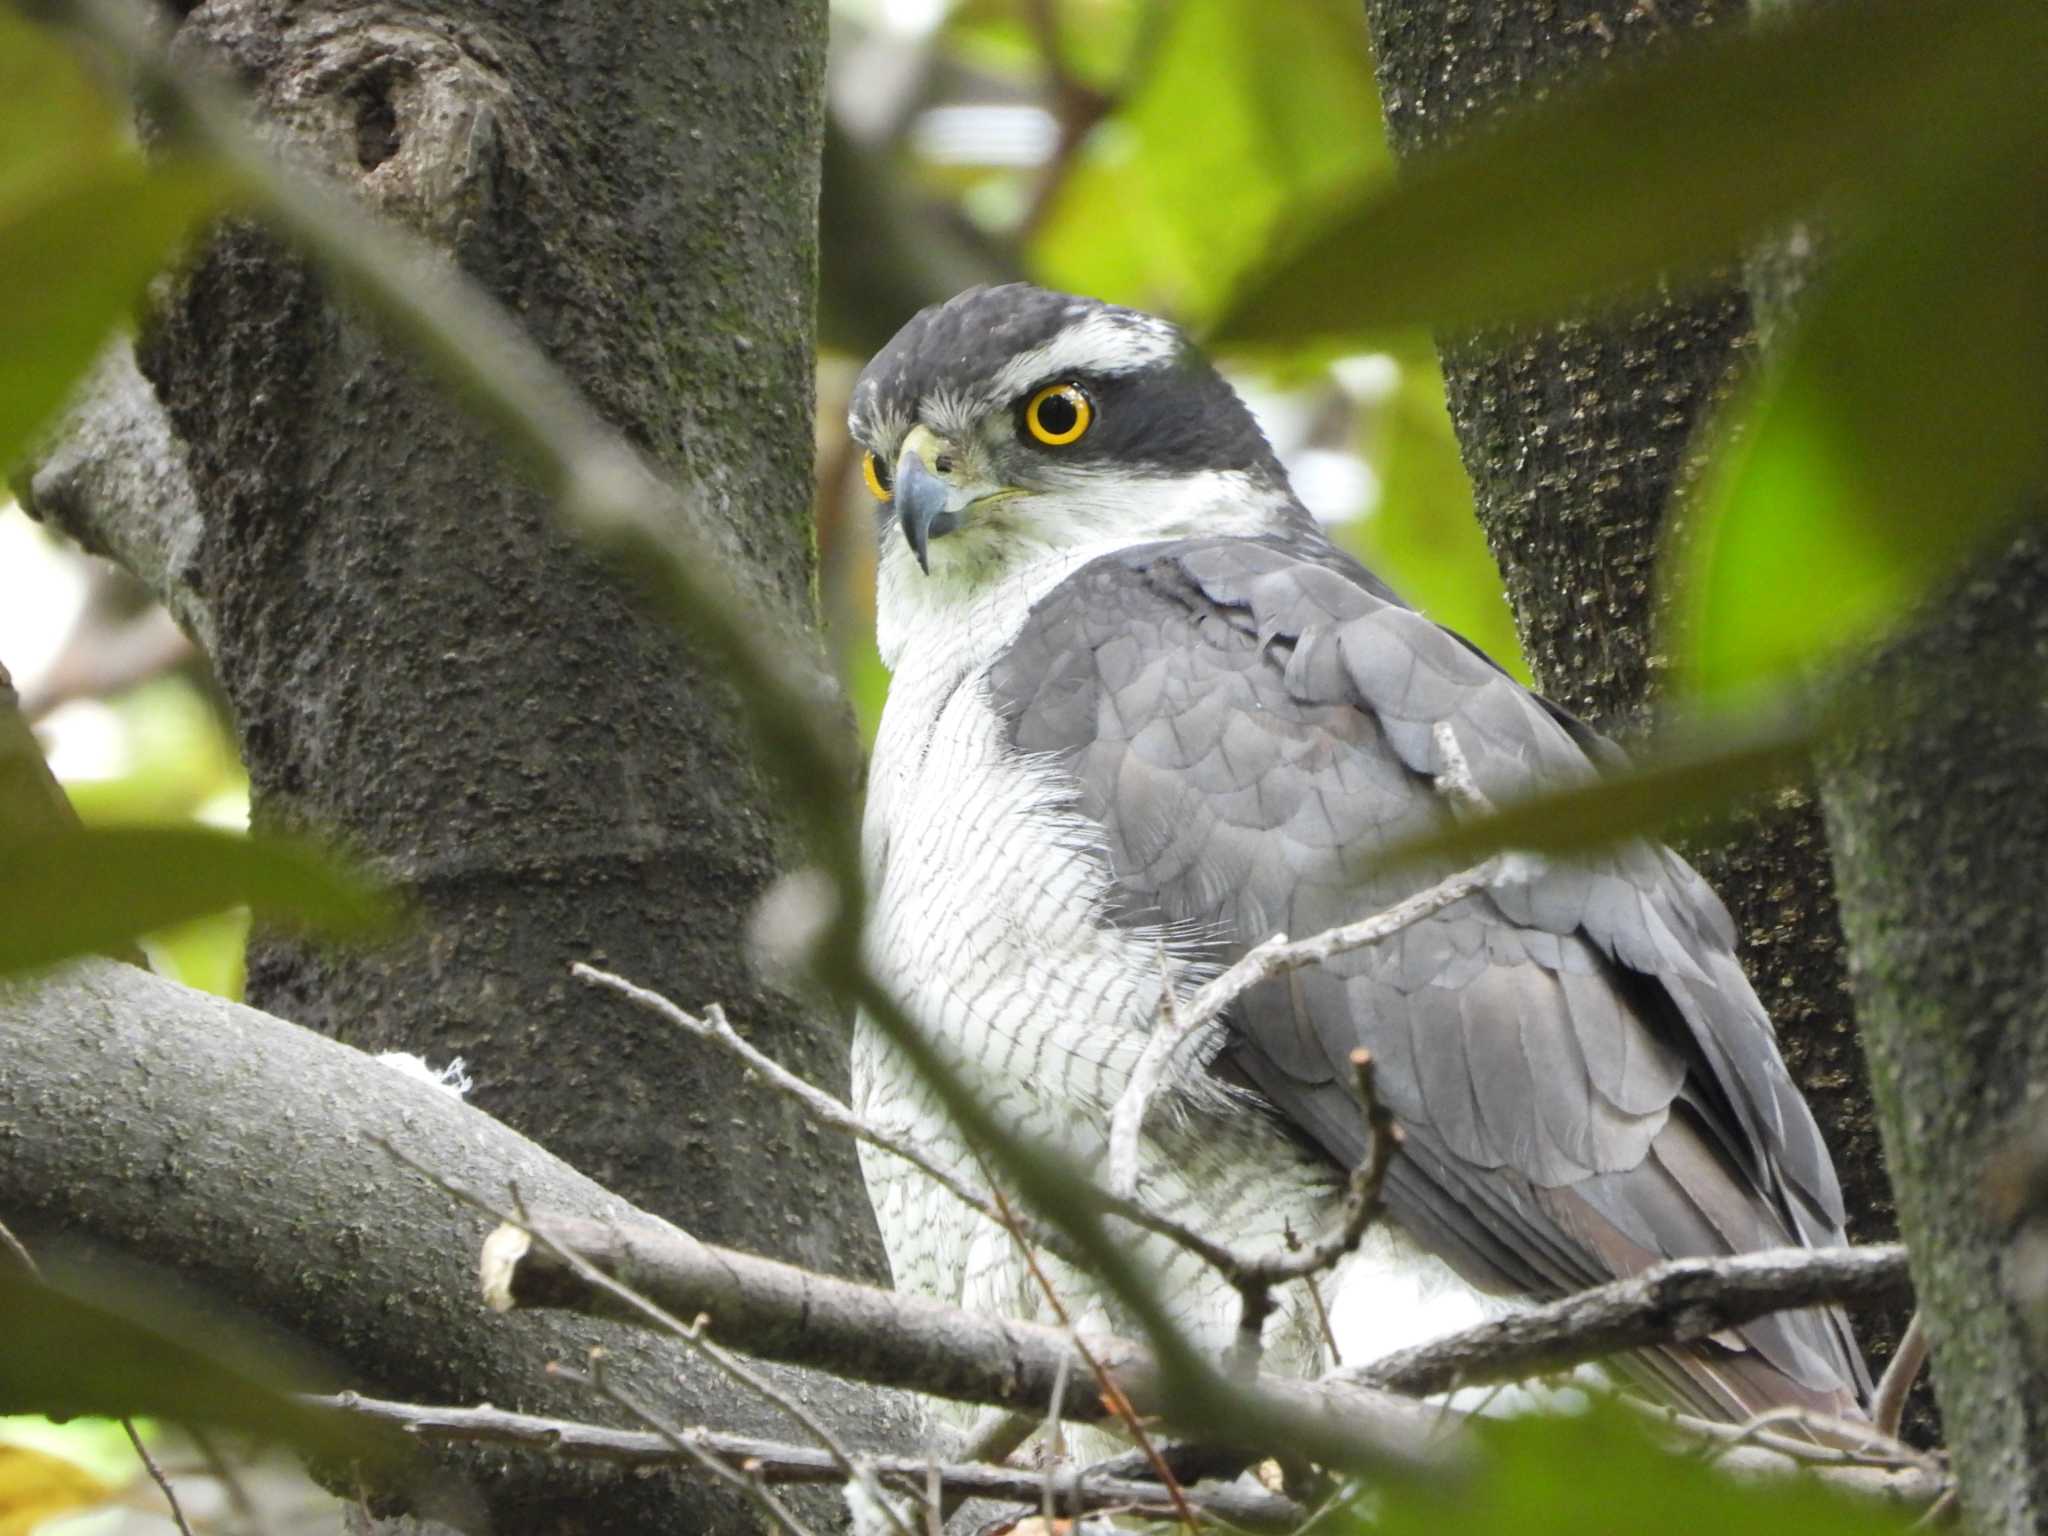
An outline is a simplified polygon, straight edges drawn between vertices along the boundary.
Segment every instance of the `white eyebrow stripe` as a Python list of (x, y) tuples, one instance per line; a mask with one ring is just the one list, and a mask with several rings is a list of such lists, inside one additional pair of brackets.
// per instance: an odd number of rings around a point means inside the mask
[(996, 399), (1007, 401), (1046, 379), (1090, 373), (1113, 375), (1138, 372), (1173, 359), (1183, 346), (1175, 329), (1167, 322), (1132, 312), (1107, 312), (1097, 310), (1058, 333), (1051, 340), (1010, 360), (992, 377), (991, 392)]

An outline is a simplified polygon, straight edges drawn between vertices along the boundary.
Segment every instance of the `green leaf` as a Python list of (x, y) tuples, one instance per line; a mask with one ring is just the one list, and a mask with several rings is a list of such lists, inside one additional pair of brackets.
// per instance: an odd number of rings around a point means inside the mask
[(307, 1452), (343, 1458), (404, 1454), (389, 1437), (300, 1404), (281, 1387), (277, 1362), (256, 1356), (241, 1339), (223, 1339), (219, 1327), (176, 1315), (160, 1292), (86, 1298), (55, 1289), (11, 1267), (0, 1270), (0, 1315), (8, 1318), (8, 1347), (0, 1352), (0, 1413), (155, 1417), (245, 1431), (267, 1442), (284, 1440)]
[(132, 310), (148, 281), (199, 221), (219, 205), (226, 185), (222, 177), (203, 168), (180, 164), (151, 169), (124, 151), (103, 158), (54, 184), (40, 183), (0, 206), (0, 271), (7, 274), (6, 302), (0, 306), (0, 466), (13, 465), (95, 356), (108, 335)]
[(1822, 725), (1809, 715), (1780, 711), (1745, 725), (1726, 721), (1709, 730), (1698, 726), (1627, 767), (1609, 771), (1579, 787), (1534, 796), (1498, 807), (1494, 814), (1459, 823), (1389, 850), (1383, 861), (1390, 868), (1426, 862), (1462, 867), (1507, 849), (1553, 855), (1576, 853), (1633, 838), (1653, 836), (1675, 823), (1713, 815), (1758, 792), (1782, 786), (1798, 777)]
[(336, 936), (364, 936), (388, 925), (389, 907), (369, 887), (308, 847), (276, 839), (253, 839), (200, 827), (89, 828), (0, 845), (0, 974), (42, 966), (65, 958), (113, 949), (156, 929), (225, 908), (248, 905), (266, 917), (308, 923)]
[(1047, 284), (1177, 315), (1192, 325), (1214, 315), (1240, 276), (1264, 256), (1278, 221), (1385, 175), (1388, 169), (1363, 26), (1350, 0), (1271, 0), (1256, 6), (1237, 0), (1188, 0), (1176, 7), (1144, 80), (1114, 117), (1100, 126), (1067, 176), (1031, 247), (1034, 276)]
[(1470, 1478), (1395, 1482), (1312, 1522), (1306, 1531), (1326, 1536), (1355, 1532), (1366, 1536), (1593, 1536), (1641, 1532), (1672, 1536), (1878, 1536), (1907, 1529), (1915, 1513), (1828, 1488), (1809, 1478), (1739, 1476), (1698, 1457), (1674, 1455), (1653, 1442), (1639, 1420), (1620, 1405), (1598, 1400), (1586, 1414), (1472, 1420), (1473, 1433), (1483, 1442), (1484, 1461)]
[(2035, 0), (1868, 0), (1854, 5), (1808, 5), (1768, 24), (1725, 26), (1587, 88), (1572, 89), (1414, 167), (1383, 194), (1362, 199), (1250, 286), (1218, 333), (1223, 339), (1291, 343), (1356, 333), (1395, 323), (1470, 324), (1540, 317), (1594, 296), (1702, 271), (1737, 255), (1756, 234), (1830, 199), (1882, 193), (1904, 175), (1963, 168), (1983, 146), (2041, 133), (2040, 60), (2048, 50), (2048, 11)]
[(1835, 257), (1776, 371), (1767, 379), (1702, 499), (1697, 528), (1666, 559), (1677, 581), (1674, 613), (1684, 681), (1702, 696), (1723, 697), (1777, 679), (1872, 638), (1897, 621), (2026, 508), (2028, 491), (2048, 472), (2048, 180), (2024, 153), (1915, 196), (1889, 225)]
[(121, 124), (109, 96), (86, 75), (75, 52), (50, 30), (31, 24), (11, 8), (0, 11), (0, 209), (8, 208), (33, 188), (51, 185), (105, 159), (122, 144)]

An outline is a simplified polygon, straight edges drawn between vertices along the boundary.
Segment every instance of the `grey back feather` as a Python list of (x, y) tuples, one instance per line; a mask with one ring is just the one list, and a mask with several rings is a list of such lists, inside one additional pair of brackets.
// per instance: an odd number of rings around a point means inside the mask
[[(1767, 1016), (1736, 961), (1731, 919), (1700, 877), (1668, 848), (1638, 841), (1592, 857), (1537, 865), (1528, 879), (1474, 896), (1382, 943), (1256, 989), (1231, 1012), (1222, 1063), (1345, 1167), (1364, 1154), (1364, 1132), (1343, 1083), (1351, 1050), (1374, 1051), (1382, 1095), (1409, 1135), (1386, 1188), (1393, 1217), (1479, 1286), (1547, 1296), (1594, 1284), (1672, 1256), (1844, 1241), (1842, 1199), (1828, 1152), (1779, 1055)], [(1434, 727), (1448, 722), (1483, 791), (1498, 803), (1589, 779), (1615, 750), (1400, 601), (1368, 571), (1317, 537), (1200, 539), (1137, 547), (1087, 564), (1039, 602), (988, 678), (1017, 750), (1054, 754), (1072, 776), (1077, 811), (1101, 825), (1115, 895), (1106, 922), (1160, 923), (1208, 935), (1214, 962), (1224, 965), (1277, 930), (1302, 937), (1375, 912), (1451, 872), (1448, 868), (1380, 869), (1382, 851), (1444, 821)], [(1866, 1370), (1840, 1314), (1812, 1312), (1763, 1319), (1714, 1345), (1667, 1354), (1646, 1367), (1679, 1397), (1726, 1416), (1786, 1401), (1848, 1411), (1868, 1393)]]

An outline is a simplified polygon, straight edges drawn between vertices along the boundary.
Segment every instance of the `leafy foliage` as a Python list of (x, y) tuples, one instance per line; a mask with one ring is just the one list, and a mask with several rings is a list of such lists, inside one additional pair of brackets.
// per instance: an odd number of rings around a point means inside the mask
[[(302, 1450), (336, 1457), (360, 1457), (377, 1451), (380, 1442), (360, 1427), (294, 1402), (281, 1383), (285, 1374), (279, 1361), (258, 1357), (243, 1340), (224, 1340), (192, 1319), (177, 1318), (161, 1293), (124, 1295), (118, 1300), (68, 1294), (11, 1268), (0, 1272), (0, 1311), (11, 1323), (7, 1348), (0, 1350), (0, 1414), (35, 1409), (61, 1415), (152, 1415), (242, 1430), (266, 1440), (286, 1440)], [(204, 1348), (184, 1339), (206, 1337)]]
[(1306, 1528), (1317, 1536), (1444, 1536), (1631, 1536), (1650, 1529), (1669, 1536), (1795, 1533), (1799, 1536), (1876, 1536), (1906, 1529), (1909, 1521), (1872, 1501), (1835, 1492), (1802, 1478), (1740, 1479), (1717, 1469), (1698, 1456), (1675, 1456), (1656, 1445), (1627, 1410), (1603, 1401), (1581, 1416), (1546, 1415), (1479, 1424), (1488, 1454), (1475, 1477), (1434, 1485), (1407, 1484), (1376, 1491), (1325, 1516)]
[(0, 210), (0, 270), (8, 274), (9, 294), (0, 314), (0, 467), (16, 462), (32, 435), (64, 397), (169, 253), (221, 201), (226, 180), (211, 168), (177, 161), (148, 166), (118, 132), (113, 112), (66, 49), (10, 12), (0, 15)]
[(1719, 703), (1784, 680), (1889, 628), (2021, 509), (2024, 488), (2048, 469), (2039, 423), (2048, 417), (2048, 199), (2041, 178), (2047, 113), (2039, 61), (2048, 54), (2048, 14), (2025, 0), (1974, 0), (1933, 8), (1903, 0), (1808, 8), (1768, 25), (1715, 29), (1710, 39), (1554, 99), (1445, 153), (1350, 209), (1249, 286), (1222, 327), (1223, 335), (1283, 344), (1334, 343), (1406, 320), (1458, 325), (1523, 320), (1707, 270), (1792, 221), (1819, 215), (1831, 271), (1771, 377), (1745, 405), (1696, 536), (1666, 565), (1682, 618), (1677, 647), (1691, 691)]
[(42, 966), (72, 956), (113, 950), (150, 931), (224, 908), (247, 905), (266, 915), (309, 922), (340, 936), (377, 932), (389, 919), (388, 910), (367, 885), (339, 872), (325, 856), (281, 839), (254, 839), (201, 827), (102, 827), (60, 831), (5, 847), (9, 878), (0, 887), (0, 974)]

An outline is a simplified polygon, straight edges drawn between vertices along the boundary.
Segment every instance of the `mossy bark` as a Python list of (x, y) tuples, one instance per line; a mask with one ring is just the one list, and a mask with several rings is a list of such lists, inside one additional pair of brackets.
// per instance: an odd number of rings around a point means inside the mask
[[(1743, 285), (1730, 280), (1526, 332), (1440, 338), (1448, 400), (1481, 520), (1503, 577), (1537, 686), (1605, 730), (1627, 737), (1650, 723), (1661, 681), (1652, 566), (1704, 457), (1702, 426), (1732, 391), (1756, 351), (1752, 307)], [(1876, 1241), (1895, 1235), (1895, 1218), (1849, 1000), (1825, 834), (1813, 796), (1802, 789), (1746, 810), (1729, 835), (1687, 850), (1730, 907), (1742, 933), (1742, 959), (1775, 1021), (1788, 1062), (1814, 1107), (1843, 1177), (1853, 1238)], [(1576, 72), (1743, 15), (1741, 0), (1670, 0), (1618, 7), (1578, 0), (1535, 6), (1511, 0), (1365, 0), (1389, 134), (1398, 156), (1420, 155), (1550, 90)], [(1862, 1343), (1882, 1359), (1894, 1345), (1904, 1317), (1867, 1312), (1856, 1318)]]
[(1924, 628), (1884, 651), (1864, 677), (1885, 708), (1827, 756), (1822, 779), (1850, 951), (1852, 985), (1931, 1346), (1934, 1384), (1968, 1520), (1979, 1533), (2048, 1531), (2048, 1354), (2014, 1293), (2014, 1214), (1993, 1202), (1990, 1173), (2048, 1112), (2048, 993), (2040, 977), (2048, 946), (2048, 804), (2039, 769), (2048, 758), (2048, 545), (2037, 535), (1959, 584)]
[[(139, 358), (187, 452), (203, 524), (192, 579), (250, 772), (255, 823), (334, 838), (396, 886), (413, 912), (403, 939), (376, 950), (333, 950), (268, 933), (251, 945), (249, 1000), (361, 1048), (464, 1057), (477, 1083), (474, 1100), (608, 1188), (713, 1240), (861, 1277), (882, 1269), (853, 1155), (714, 1051), (570, 979), (573, 960), (611, 967), (693, 1006), (717, 999), (764, 1050), (828, 1087), (845, 1072), (837, 1023), (764, 989), (747, 970), (742, 934), (755, 896), (800, 854), (722, 683), (557, 526), (544, 497), (442, 390), (331, 293), (311, 265), (256, 228), (234, 224), (212, 241), (153, 318)], [(373, 207), (424, 235), (501, 300), (610, 421), (698, 495), (708, 539), (744, 586), (781, 604), (783, 628), (763, 643), (811, 647), (812, 330), (825, 16), (819, 0), (610, 0), (594, 7), (537, 0), (452, 0), (429, 7), (207, 0), (182, 20), (179, 48), (229, 66), (282, 154), (341, 180)], [(632, 1529), (649, 1511), (624, 1498), (584, 1511), (581, 1529)], [(499, 1528), (533, 1529), (508, 1484)], [(369, 1387), (433, 1397), (431, 1377)]]

